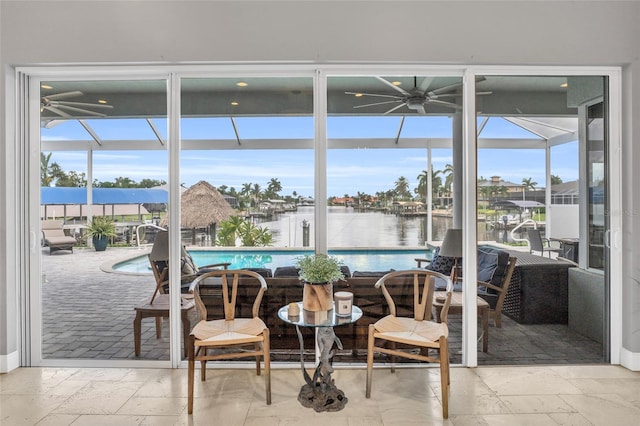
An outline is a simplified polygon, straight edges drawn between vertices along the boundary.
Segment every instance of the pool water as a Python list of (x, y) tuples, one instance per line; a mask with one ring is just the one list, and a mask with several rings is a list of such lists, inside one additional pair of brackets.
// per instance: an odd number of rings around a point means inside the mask
[[(232, 250), (228, 251), (190, 250), (189, 252), (198, 266), (202, 266), (217, 263), (231, 263), (230, 269), (257, 268), (268, 268), (274, 271), (278, 267), (291, 266), (295, 264), (298, 257), (313, 253), (303, 250), (295, 251), (268, 251)], [(360, 249), (356, 250), (333, 250), (328, 253), (338, 258), (352, 271), (381, 271), (409, 269), (417, 267), (414, 258), (431, 258), (431, 253), (428, 249), (402, 250), (373, 250)], [(113, 265), (113, 270), (117, 272), (138, 273), (151, 273), (147, 256), (143, 255)]]

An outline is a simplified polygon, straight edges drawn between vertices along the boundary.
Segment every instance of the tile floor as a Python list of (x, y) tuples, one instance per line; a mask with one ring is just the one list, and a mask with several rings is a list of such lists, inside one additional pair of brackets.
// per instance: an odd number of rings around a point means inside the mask
[(640, 372), (633, 372), (617, 366), (585, 365), (580, 366), (533, 366), (462, 368), (452, 368), (449, 420), (443, 420), (440, 401), (439, 374), (437, 368), (404, 368), (392, 373), (387, 368), (374, 371), (371, 400), (364, 397), (365, 369), (337, 369), (334, 375), (337, 386), (344, 391), (349, 400), (345, 409), (338, 412), (317, 413), (298, 404), (297, 395), (303, 380), (298, 369), (273, 369), (272, 374), (272, 406), (265, 405), (264, 381), (250, 369), (216, 369), (209, 371), (206, 383), (196, 379), (194, 415), (186, 414), (187, 394), (186, 369), (59, 368), (22, 368), (0, 376), (0, 425), (24, 425), (213, 425), (324, 425), (341, 426), (372, 425), (596, 425), (640, 425)]

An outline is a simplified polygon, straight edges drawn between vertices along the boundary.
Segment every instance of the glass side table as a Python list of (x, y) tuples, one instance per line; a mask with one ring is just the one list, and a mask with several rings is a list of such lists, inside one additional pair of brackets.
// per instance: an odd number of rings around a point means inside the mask
[[(301, 367), (306, 384), (302, 386), (298, 396), (299, 401), (304, 407), (313, 408), (316, 412), (329, 411), (338, 411), (344, 408), (348, 400), (342, 391), (336, 387), (330, 374), (334, 371), (331, 362), (333, 345), (336, 344), (339, 349), (343, 348), (340, 339), (334, 334), (334, 327), (355, 323), (362, 315), (362, 310), (353, 304), (351, 315), (343, 316), (337, 316), (334, 309), (322, 312), (315, 312), (307, 311), (302, 308), (302, 302), (297, 302), (299, 315), (289, 315), (289, 305), (281, 307), (278, 312), (278, 317), (285, 322), (295, 326), (300, 344)], [(314, 328), (316, 332), (316, 349), (319, 354), (319, 361), (311, 378), (304, 365), (304, 342), (300, 327), (307, 327)]]

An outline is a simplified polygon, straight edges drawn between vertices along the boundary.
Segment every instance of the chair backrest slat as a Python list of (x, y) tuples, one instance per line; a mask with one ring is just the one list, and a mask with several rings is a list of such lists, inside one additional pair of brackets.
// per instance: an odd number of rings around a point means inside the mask
[[(438, 278), (446, 282), (448, 300), (450, 300), (452, 285), (450, 277), (437, 272), (424, 269), (417, 269), (415, 270), (395, 271), (385, 275), (376, 282), (375, 287), (381, 289), (389, 308), (389, 313), (393, 316), (397, 316), (397, 311), (396, 302), (386, 286), (388, 282), (402, 278), (407, 279), (412, 278), (411, 284), (413, 288), (413, 316), (417, 321), (432, 320), (432, 310), (435, 287), (435, 279)], [(449, 303), (446, 303), (441, 314), (446, 319)]]
[(218, 294), (222, 296), (223, 302), (223, 312), (225, 320), (233, 320), (236, 316), (236, 309), (240, 284), (245, 285), (245, 283), (257, 283), (259, 286), (256, 296), (252, 305), (252, 317), (258, 317), (260, 304), (264, 293), (267, 289), (267, 285), (265, 279), (259, 274), (255, 272), (246, 270), (217, 270), (205, 273), (197, 277), (191, 284), (189, 288), (189, 292), (194, 295), (195, 302), (201, 319), (207, 319), (207, 309), (200, 295), (200, 286), (207, 280), (215, 280), (216, 285), (221, 285)]

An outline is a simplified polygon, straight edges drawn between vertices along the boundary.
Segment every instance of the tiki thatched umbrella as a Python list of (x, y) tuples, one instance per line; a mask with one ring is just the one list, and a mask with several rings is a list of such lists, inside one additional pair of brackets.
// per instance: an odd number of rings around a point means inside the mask
[[(181, 194), (181, 228), (192, 228), (192, 244), (196, 245), (196, 229), (215, 227), (216, 224), (229, 219), (234, 215), (234, 210), (219, 192), (212, 185), (205, 181), (200, 181), (189, 188)], [(215, 232), (211, 232), (212, 238)]]

